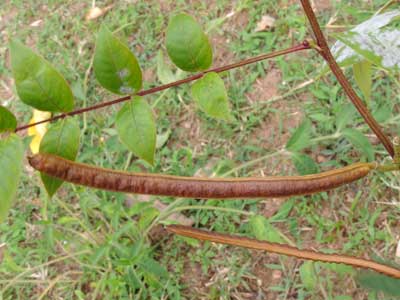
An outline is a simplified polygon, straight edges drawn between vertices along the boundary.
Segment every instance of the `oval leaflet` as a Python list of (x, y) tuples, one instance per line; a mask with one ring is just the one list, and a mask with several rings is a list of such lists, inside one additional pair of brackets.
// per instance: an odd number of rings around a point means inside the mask
[(17, 40), (12, 40), (10, 43), (11, 67), (15, 82), (18, 95), (23, 102), (39, 110), (54, 112), (68, 112), (72, 110), (74, 106), (74, 100), (72, 92), (68, 84), (64, 78), (50, 63)]
[(118, 94), (125, 95), (133, 94), (141, 89), (142, 83), (142, 75), (140, 67), (135, 56), (126, 45), (113, 35), (111, 31), (104, 25), (103, 25), (100, 30), (97, 38), (93, 66), (96, 78), (103, 87), (112, 92)]
[[(70, 160), (75, 160), (79, 148), (80, 130), (76, 120), (70, 118), (66, 118), (57, 123), (51, 125), (41, 141), (39, 151), (41, 153), (54, 154)], [(44, 173), (41, 173), (41, 179), (50, 197), (56, 192), (63, 182), (62, 180), (55, 178)]]
[(179, 14), (172, 18), (169, 23), (166, 34), (166, 47), (169, 56), (176, 66), (185, 71), (193, 72), (198, 71), (205, 70), (211, 66), (212, 62), (212, 49), (208, 38), (194, 18), (186, 14)]
[(121, 140), (128, 148), (131, 151), (136, 155), (151, 164), (153, 164), (156, 145), (156, 128), (154, 116), (150, 106), (142, 97), (135, 96), (121, 108), (116, 117), (116, 128)]
[(1, 132), (10, 131), (14, 131), (17, 125), (17, 121), (16, 118), (9, 110), (2, 106), (0, 106), (0, 134)]
[(196, 81), (192, 86), (192, 95), (201, 110), (211, 117), (224, 120), (230, 120), (234, 117), (231, 116), (226, 89), (223, 81), (218, 74), (214, 72), (211, 72), (206, 74), (201, 78)]

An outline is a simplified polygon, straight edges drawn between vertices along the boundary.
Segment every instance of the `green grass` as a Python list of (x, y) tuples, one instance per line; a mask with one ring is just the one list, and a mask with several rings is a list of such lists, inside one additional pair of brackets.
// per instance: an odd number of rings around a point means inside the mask
[[(157, 225), (166, 221), (152, 206), (152, 201), (127, 208), (125, 195), (89, 189), (67, 184), (49, 201), (37, 175), (27, 164), (16, 201), (7, 222), (0, 224), (0, 244), (4, 243), (0, 268), (0, 293), (3, 299), (220, 299), (389, 299), (358, 287), (350, 275), (355, 271), (346, 267), (303, 262), (291, 258), (184, 239), (157, 232)], [(304, 117), (312, 121), (312, 145), (305, 150), (324, 170), (366, 159), (365, 153), (354, 148), (340, 133), (335, 135), (337, 122), (349, 101), (332, 75), (318, 77), (324, 63), (314, 52), (294, 54), (227, 72), (223, 75), (236, 121), (228, 124), (210, 119), (197, 110), (191, 98), (189, 84), (146, 97), (154, 106), (159, 134), (166, 133), (167, 141), (157, 151), (154, 168), (134, 158), (118, 140), (114, 126), (114, 119), (120, 105), (78, 116), (85, 133), (81, 137), (80, 161), (111, 168), (182, 175), (220, 176), (235, 167), (234, 176), (256, 176), (272, 174), (296, 174), (295, 170), (287, 154), (251, 163), (258, 158), (281, 149)], [(219, 40), (215, 61), (227, 63), (287, 47), (309, 36), (308, 26), (299, 4), (291, 4), (286, 1), (264, 1), (255, 5), (253, 1), (191, 1), (117, 1), (107, 15), (87, 23), (83, 17), (90, 6), (90, 2), (70, 1), (28, 1), (12, 0), (0, 4), (0, 17), (11, 14), (13, 18), (3, 24), (5, 32), (0, 48), (1, 58), (5, 57), (8, 37), (17, 37), (36, 49), (55, 65), (73, 86), (77, 97), (77, 107), (88, 106), (114, 97), (99, 87), (92, 73), (86, 78), (93, 53), (95, 36), (101, 21), (120, 34), (129, 44), (147, 75), (144, 88), (160, 84), (156, 70), (157, 52), (163, 49), (168, 66), (172, 66), (166, 57), (163, 34), (170, 15), (183, 11), (193, 14), (205, 27), (211, 26), (210, 36)], [(270, 223), (297, 246), (362, 256), (375, 256), (393, 260), (400, 213), (395, 189), (390, 189), (387, 185), (399, 186), (398, 178), (391, 174), (371, 176), (364, 180), (330, 192), (307, 197), (296, 197), (273, 207), (270, 200), (203, 201), (153, 197), (167, 204), (216, 206), (223, 210), (196, 209), (181, 211), (193, 220), (195, 226), (217, 231), (252, 236), (247, 215), (233, 212), (239, 210), (261, 215), (281, 215)], [(386, 131), (394, 135), (398, 130), (398, 83), (394, 77), (380, 71), (375, 74), (371, 110)], [(345, 25), (356, 24), (367, 18), (386, 1), (373, 1), (373, 5), (360, 1), (340, 1), (335, 6), (318, 14), (321, 24), (325, 24), (337, 12), (337, 24)], [(14, 92), (9, 102), (10, 109), (17, 114), (19, 122), (26, 123), (31, 117), (30, 109), (17, 100), (7, 60), (0, 59), (0, 81)], [(265, 98), (267, 85), (249, 102), (249, 96), (263, 78), (274, 70), (279, 70), (278, 95), (288, 95), (273, 102)], [(277, 18), (276, 28), (272, 31), (255, 33), (253, 28), (265, 13)], [(354, 112), (345, 127), (358, 129), (374, 139), (360, 117)], [(383, 146), (374, 145), (379, 161), (386, 157)], [(215, 21), (234, 10), (234, 16), (219, 23)], [(314, 78), (306, 88), (294, 90), (295, 86)], [(38, 19), (44, 20), (39, 28), (28, 26)], [(100, 7), (110, 3), (96, 1)], [(348, 78), (356, 85), (349, 70)]]

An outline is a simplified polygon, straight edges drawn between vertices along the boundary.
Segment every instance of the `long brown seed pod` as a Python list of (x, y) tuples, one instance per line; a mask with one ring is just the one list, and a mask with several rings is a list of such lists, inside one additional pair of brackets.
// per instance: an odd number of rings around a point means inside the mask
[(192, 228), (188, 226), (176, 225), (170, 225), (165, 228), (171, 232), (183, 236), (218, 243), (231, 245), (260, 250), (296, 257), (302, 259), (325, 262), (332, 263), (336, 263), (349, 265), (366, 269), (370, 269), (389, 276), (400, 279), (400, 270), (392, 267), (369, 260), (350, 256), (334, 254), (326, 254), (307, 249), (302, 250), (297, 248), (282, 244), (266, 242), (253, 239), (225, 234), (211, 232)]
[(289, 196), (311, 194), (332, 189), (357, 180), (367, 175), (376, 165), (369, 163), (358, 163), (342, 168), (313, 175), (297, 176), (276, 176), (255, 178), (202, 178), (140, 173), (131, 173), (112, 170), (75, 162), (56, 156), (48, 154), (36, 154), (28, 159), (32, 167), (51, 176), (76, 184), (102, 189), (121, 192), (179, 197), (198, 198), (250, 198), (273, 197), (285, 197)]

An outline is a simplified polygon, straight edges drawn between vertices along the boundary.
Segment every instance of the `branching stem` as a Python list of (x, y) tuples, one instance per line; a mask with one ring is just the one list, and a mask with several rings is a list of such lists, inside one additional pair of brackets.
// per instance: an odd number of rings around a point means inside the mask
[[(304, 42), (298, 45), (293, 46), (289, 48), (266, 54), (254, 57), (235, 63), (224, 66), (213, 68), (178, 81), (177, 81), (148, 89), (146, 90), (140, 91), (135, 95), (142, 96), (151, 94), (194, 81), (202, 77), (207, 73), (214, 72), (219, 73), (268, 59), (292, 53), (304, 50), (311, 48), (308, 41), (304, 41)], [(119, 103), (127, 101), (131, 99), (131, 95), (106, 102), (101, 103), (88, 107), (80, 109), (67, 113), (63, 113), (53, 117), (37, 122), (31, 124), (27, 124), (16, 128), (15, 132), (17, 132), (39, 124), (55, 121), (64, 118), (68, 116), (72, 116), (113, 105)]]
[(384, 146), (389, 154), (394, 158), (394, 148), (389, 138), (383, 132), (380, 126), (371, 114), (360, 98), (354, 90), (334, 58), (331, 52), (311, 6), (309, 0), (301, 0), (304, 11), (309, 21), (316, 39), (317, 45), (313, 47), (325, 60), (333, 73), (346, 93), (365, 121)]

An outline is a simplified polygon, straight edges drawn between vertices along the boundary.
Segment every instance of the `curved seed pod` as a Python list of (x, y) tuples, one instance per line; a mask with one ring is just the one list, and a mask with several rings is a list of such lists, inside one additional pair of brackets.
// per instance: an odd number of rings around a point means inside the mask
[(107, 190), (132, 193), (180, 197), (197, 198), (250, 198), (273, 197), (282, 197), (311, 194), (332, 189), (357, 180), (367, 175), (376, 165), (368, 163), (359, 163), (335, 170), (312, 175), (300, 176), (278, 176), (254, 178), (207, 178), (185, 177), (158, 174), (132, 173), (111, 170), (75, 162), (56, 156), (48, 154), (37, 154), (29, 158), (30, 165), (39, 171), (71, 183)]
[(334, 254), (327, 254), (305, 249), (301, 250), (297, 248), (282, 244), (266, 242), (253, 239), (225, 234), (211, 232), (192, 228), (188, 226), (176, 225), (170, 225), (165, 228), (171, 232), (183, 236), (218, 243), (231, 245), (260, 250), (296, 257), (302, 259), (332, 263), (336, 263), (349, 265), (366, 269), (370, 269), (389, 276), (400, 279), (400, 270), (392, 267), (369, 260), (350, 256)]

